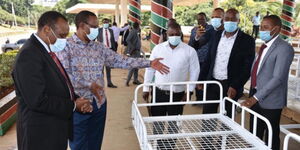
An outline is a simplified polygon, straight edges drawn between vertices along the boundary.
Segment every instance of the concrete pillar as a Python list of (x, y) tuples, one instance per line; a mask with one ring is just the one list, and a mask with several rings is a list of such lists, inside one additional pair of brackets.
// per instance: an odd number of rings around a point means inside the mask
[(140, 24), (141, 24), (141, 0), (129, 0), (129, 13), (128, 17), (130, 22), (132, 23), (137, 22)]
[(121, 27), (120, 22), (120, 7), (119, 9), (120, 5), (120, 1), (118, 0), (115, 5), (115, 21), (119, 27), (120, 25)]
[(122, 0), (120, 1), (121, 7), (121, 25), (124, 25), (127, 21), (127, 16), (128, 12), (127, 5), (127, 0)]
[(282, 13), (281, 17), (282, 19), (282, 23), (281, 36), (283, 39), (287, 39), (287, 41), (290, 37), (292, 28), (293, 21), (294, 23), (293, 15), (295, 10), (296, 4), (295, 0), (284, 0), (283, 2), (282, 9)]
[(167, 28), (167, 23), (169, 19), (173, 17), (173, 0), (152, 0), (151, 3), (151, 41), (150, 46), (152, 50), (155, 45), (159, 44), (159, 40), (161, 32), (162, 29), (166, 30)]
[(219, 1), (220, 0), (213, 0), (213, 7), (216, 8), (218, 7)]

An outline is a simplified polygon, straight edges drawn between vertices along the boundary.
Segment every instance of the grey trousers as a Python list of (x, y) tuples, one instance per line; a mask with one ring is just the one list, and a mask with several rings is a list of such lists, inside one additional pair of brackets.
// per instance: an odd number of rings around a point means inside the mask
[(126, 83), (129, 83), (131, 79), (132, 75), (134, 75), (134, 81), (137, 82), (138, 80), (138, 69), (136, 68), (131, 69), (129, 70)]

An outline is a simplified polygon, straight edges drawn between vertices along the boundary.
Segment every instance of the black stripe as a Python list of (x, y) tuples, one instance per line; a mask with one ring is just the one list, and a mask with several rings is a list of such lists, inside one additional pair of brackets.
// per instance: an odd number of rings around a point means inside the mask
[(282, 29), (284, 29), (288, 31), (291, 31), (291, 28), (287, 26), (283, 25), (282, 24)]
[(17, 103), (17, 99), (15, 98), (13, 99), (0, 108), (0, 115), (1, 115), (5, 112), (15, 104)]
[(173, 8), (173, 2), (172, 4), (171, 0), (152, 0), (155, 2), (169, 8), (171, 11)]
[(129, 14), (134, 17), (140, 20), (140, 16), (135, 13), (131, 11), (129, 11)]
[(289, 16), (293, 16), (293, 14), (285, 10), (282, 10), (282, 13), (288, 15)]

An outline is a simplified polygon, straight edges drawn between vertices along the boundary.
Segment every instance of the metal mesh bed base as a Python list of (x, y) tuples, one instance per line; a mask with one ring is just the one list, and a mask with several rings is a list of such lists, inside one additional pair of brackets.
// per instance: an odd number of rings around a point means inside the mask
[(144, 117), (143, 119), (146, 127), (148, 140), (148, 145), (150, 145), (151, 149), (172, 150), (201, 150), (236, 149), (268, 149), (264, 143), (251, 134), (246, 133), (249, 132), (244, 129), (240, 128), (240, 126), (224, 115), (214, 114), (212, 115), (190, 115), (178, 116), (156, 117)]

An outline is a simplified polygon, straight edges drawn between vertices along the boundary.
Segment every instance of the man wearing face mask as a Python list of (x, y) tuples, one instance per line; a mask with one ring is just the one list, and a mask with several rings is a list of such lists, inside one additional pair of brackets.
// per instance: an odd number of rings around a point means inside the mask
[[(191, 46), (197, 50), (200, 66), (202, 66), (207, 58), (207, 56), (209, 48), (210, 43), (214, 40), (212, 40), (215, 36), (217, 31), (224, 30), (223, 25), (223, 20), (225, 12), (224, 11), (222, 8), (215, 8), (212, 13), (211, 25), (212, 23), (213, 28), (206, 30), (206, 32), (202, 32), (199, 28), (196, 32), (196, 35), (193, 41), (191, 42), (190, 43), (190, 47)], [(196, 96), (197, 100), (202, 100), (203, 98), (203, 87), (202, 85), (198, 85), (196, 89)]]
[[(209, 53), (207, 59), (204, 64), (200, 74), (199, 80), (213, 80), (217, 81), (221, 83), (223, 87), (223, 96), (227, 96), (235, 100), (241, 97), (243, 93), (244, 85), (250, 77), (251, 66), (254, 59), (255, 53), (255, 42), (253, 38), (249, 35), (245, 33), (238, 28), (239, 18), (239, 12), (235, 9), (230, 9), (226, 11), (224, 18), (224, 31), (221, 30), (217, 32), (209, 48)], [(207, 91), (207, 100), (216, 100), (220, 99), (219, 94), (219, 87), (215, 85), (209, 85)], [(205, 104), (203, 108), (203, 113), (216, 113), (218, 109), (218, 104)], [(231, 116), (231, 105), (228, 101), (225, 105), (226, 111), (228, 116)]]
[[(103, 27), (101, 28), (99, 28), (99, 33), (97, 39), (98, 41), (102, 43), (108, 48), (116, 52), (117, 50), (117, 48), (113, 32), (113, 30), (109, 28), (109, 19), (105, 18), (104, 18), (102, 22), (103, 22)], [(105, 66), (106, 72), (107, 82), (107, 86), (110, 88), (116, 88), (118, 87), (114, 85), (111, 80), (111, 68), (107, 66)]]
[[(241, 104), (250, 108), (265, 117), (269, 120), (272, 126), (273, 131), (272, 142), (272, 150), (280, 150), (280, 136), (279, 138), (280, 130), (280, 118), (283, 107), (285, 107), (287, 103), (287, 97), (289, 70), (291, 64), (294, 56), (294, 50), (292, 46), (287, 42), (281, 39), (279, 35), (282, 25), (280, 17), (275, 15), (271, 15), (263, 18), (260, 31), (260, 37), (265, 43), (261, 46), (254, 63), (253, 64), (251, 74), (251, 79), (250, 98), (249, 98)], [(257, 126), (257, 136), (263, 140), (264, 135), (265, 137), (265, 142), (268, 143), (268, 132), (265, 123), (258, 119)], [(253, 117), (252, 115), (249, 122), (253, 122)]]
[[(196, 51), (193, 48), (181, 41), (181, 29), (180, 24), (174, 23), (169, 26), (167, 31), (168, 39), (166, 42), (156, 45), (152, 51), (150, 58), (150, 61), (160, 57), (164, 58), (162, 62), (170, 67), (170, 71), (168, 75), (164, 75), (150, 68), (147, 68), (145, 74), (145, 79), (144, 83), (151, 83), (155, 76), (155, 83), (181, 82), (188, 81), (197, 81), (200, 72), (200, 68)], [(150, 111), (153, 116), (180, 115), (182, 115), (183, 111), (183, 105), (174, 105), (172, 106), (154, 106), (150, 108)], [(173, 102), (186, 101), (186, 92), (190, 92), (192, 93), (195, 88), (195, 85), (190, 85), (190, 89), (187, 91), (185, 91), (185, 86), (174, 86), (173, 91)], [(157, 86), (156, 91), (156, 102), (169, 102), (170, 94), (170, 86)], [(158, 149), (166, 147), (173, 148), (176, 143), (176, 140), (170, 140), (158, 140)], [(168, 130), (170, 134), (178, 132), (173, 129), (176, 129), (176, 123), (169, 121)], [(163, 134), (159, 131), (155, 130), (164, 128), (164, 125), (160, 123), (154, 123), (154, 130), (154, 134)], [(150, 87), (144, 86), (143, 91), (144, 91), (143, 96), (144, 100), (148, 101), (149, 97), (149, 93)]]
[(104, 84), (103, 69), (104, 66), (128, 69), (151, 67), (157, 70), (163, 74), (167, 74), (169, 71), (168, 67), (159, 62), (160, 58), (151, 61), (140, 58), (137, 59), (128, 57), (124, 57), (111, 50), (102, 43), (94, 41), (98, 35), (98, 25), (99, 23), (97, 17), (94, 13), (87, 11), (82, 11), (75, 16), (75, 24), (77, 29), (76, 33), (67, 39), (67, 44), (65, 49), (57, 53), (71, 80), (74, 86), (76, 93), (88, 99), (93, 107), (93, 112), (84, 114), (76, 111), (73, 116), (74, 120), (73, 124), (74, 126), (74, 138), (70, 142), (70, 148), (73, 150), (97, 150), (101, 149), (101, 146), (104, 132), (106, 116), (106, 103), (107, 99), (103, 89)]
[(20, 50), (16, 60), (12, 75), (15, 85), (18, 104), (17, 134), (18, 150), (66, 150), (68, 138), (72, 139), (72, 118), (74, 109), (81, 113), (92, 112), (89, 101), (78, 97), (75, 93), (70, 80), (68, 76), (60, 62), (57, 58), (54, 52), (62, 50), (66, 45), (66, 39), (65, 39), (69, 32), (69, 28), (67, 20), (62, 14), (54, 11), (50, 11), (43, 14), (38, 21), (38, 31), (30, 37)]

